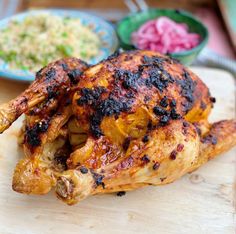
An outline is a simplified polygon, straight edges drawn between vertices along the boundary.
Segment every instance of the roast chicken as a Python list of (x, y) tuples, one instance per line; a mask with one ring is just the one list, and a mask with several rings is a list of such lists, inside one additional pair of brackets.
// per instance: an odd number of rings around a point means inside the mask
[(16, 166), (13, 178), (13, 189), (18, 192), (28, 194), (47, 194), (53, 187), (58, 198), (70, 205), (77, 203), (91, 195), (133, 190), (148, 185), (162, 185), (173, 182), (185, 174), (193, 171), (211, 159), (234, 146), (236, 142), (236, 120), (224, 120), (212, 124), (208, 122), (208, 117), (215, 101), (205, 84), (192, 72), (175, 60), (155, 52), (147, 51), (131, 51), (122, 53), (116, 53), (94, 66), (90, 66), (78, 59), (74, 58), (63, 59), (50, 64), (38, 72), (35, 80), (24, 93), (8, 103), (0, 106), (0, 132), (4, 132), (21, 114), (25, 113), (25, 119), (19, 135), (19, 143), (23, 148), (25, 155)]

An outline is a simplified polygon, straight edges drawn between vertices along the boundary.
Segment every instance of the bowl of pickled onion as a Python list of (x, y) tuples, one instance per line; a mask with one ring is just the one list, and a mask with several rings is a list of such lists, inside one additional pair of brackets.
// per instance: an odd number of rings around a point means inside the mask
[(119, 21), (117, 25), (117, 33), (120, 39), (121, 47), (126, 50), (136, 49), (157, 51), (158, 52), (169, 55), (174, 58), (178, 59), (182, 63), (186, 65), (191, 64), (199, 53), (204, 47), (208, 40), (208, 29), (196, 18), (192, 14), (182, 10), (168, 9), (148, 9), (147, 11), (143, 11), (131, 14)]

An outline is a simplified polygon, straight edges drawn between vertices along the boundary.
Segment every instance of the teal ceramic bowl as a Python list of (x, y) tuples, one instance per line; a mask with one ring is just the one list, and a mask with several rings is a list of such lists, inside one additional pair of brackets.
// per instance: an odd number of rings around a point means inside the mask
[(181, 52), (175, 53), (171, 53), (170, 56), (177, 59), (182, 63), (186, 65), (190, 65), (195, 59), (199, 53), (204, 47), (207, 43), (208, 39), (208, 31), (206, 27), (196, 18), (191, 14), (185, 11), (180, 10), (168, 9), (149, 9), (146, 11), (139, 12), (137, 13), (131, 14), (119, 21), (117, 25), (117, 33), (120, 40), (121, 47), (126, 50), (136, 49), (135, 48), (131, 41), (131, 36), (132, 32), (136, 31), (139, 27), (147, 21), (153, 19), (157, 18), (161, 16), (166, 16), (178, 23), (186, 23), (189, 27), (189, 31), (197, 33), (201, 36), (201, 40), (200, 44), (192, 49)]

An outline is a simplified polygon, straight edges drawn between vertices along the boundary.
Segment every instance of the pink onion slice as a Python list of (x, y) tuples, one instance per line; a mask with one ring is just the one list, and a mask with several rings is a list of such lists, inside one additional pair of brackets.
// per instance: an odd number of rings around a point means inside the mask
[(132, 33), (131, 38), (132, 43), (138, 48), (141, 49), (156, 51), (164, 54), (169, 53), (174, 53), (183, 51), (191, 49), (197, 46), (200, 42), (201, 38), (199, 34), (195, 33), (190, 33), (189, 30), (188, 25), (184, 23), (178, 23), (165, 16), (163, 16), (154, 20), (150, 20), (145, 23), (136, 31)]

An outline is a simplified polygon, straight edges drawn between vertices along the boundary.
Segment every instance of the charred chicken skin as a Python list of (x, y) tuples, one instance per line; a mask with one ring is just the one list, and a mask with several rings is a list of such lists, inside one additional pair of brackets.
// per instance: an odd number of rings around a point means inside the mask
[(226, 120), (211, 124), (207, 120), (215, 100), (204, 83), (193, 73), (177, 61), (154, 52), (146, 51), (132, 51), (114, 55), (94, 66), (90, 67), (80, 60), (74, 59), (61, 60), (51, 64), (37, 73), (36, 80), (24, 93), (14, 100), (0, 106), (0, 130), (3, 131), (10, 126), (13, 121), (23, 113), (27, 115), (21, 131), (20, 141), (23, 146), (25, 156), (16, 167), (13, 179), (13, 189), (18, 192), (29, 194), (44, 194), (54, 187), (58, 198), (71, 205), (76, 203), (91, 195), (131, 190), (148, 185), (161, 185), (173, 182), (185, 174), (196, 169), (217, 155), (233, 147), (236, 143), (236, 120)]

